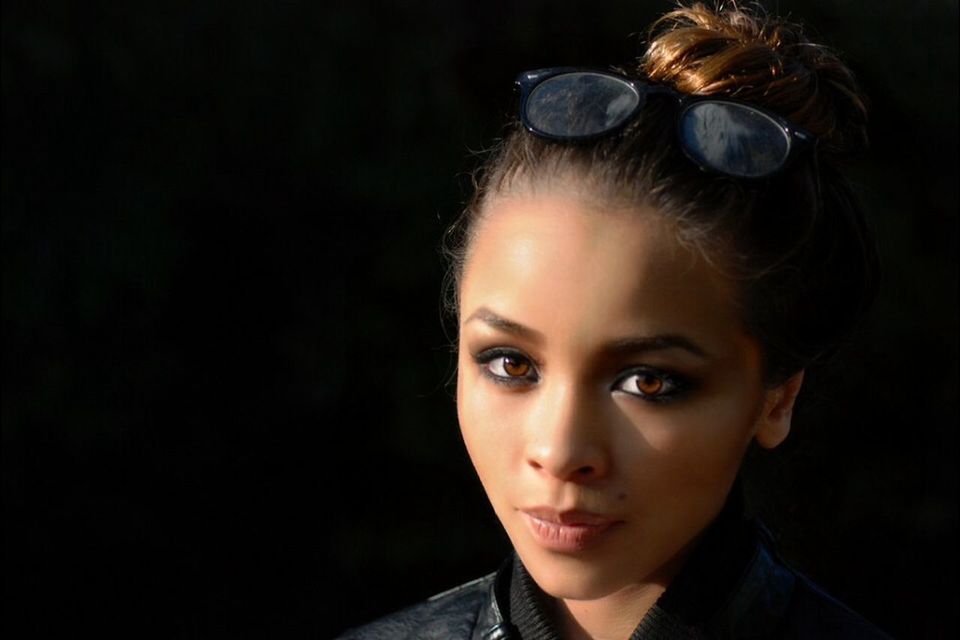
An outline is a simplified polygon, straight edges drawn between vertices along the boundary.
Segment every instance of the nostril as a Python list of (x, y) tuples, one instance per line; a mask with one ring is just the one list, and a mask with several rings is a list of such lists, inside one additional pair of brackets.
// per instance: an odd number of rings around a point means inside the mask
[(590, 466), (583, 466), (577, 470), (577, 474), (578, 473), (582, 475), (588, 475), (593, 473), (594, 471), (594, 467)]

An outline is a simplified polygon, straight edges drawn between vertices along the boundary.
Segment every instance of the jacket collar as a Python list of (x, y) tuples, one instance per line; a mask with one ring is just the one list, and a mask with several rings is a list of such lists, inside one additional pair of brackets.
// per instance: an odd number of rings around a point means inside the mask
[(470, 640), (519, 640), (519, 635), (513, 629), (509, 622), (505, 620), (504, 612), (508, 611), (510, 582), (515, 554), (507, 558), (500, 566), (489, 586), (486, 598), (480, 609)]
[(758, 535), (754, 553), (737, 586), (711, 622), (711, 626), (719, 637), (751, 638), (771, 636), (776, 626), (782, 618), (792, 597), (796, 581), (796, 575), (780, 561), (769, 531), (759, 522), (754, 522)]

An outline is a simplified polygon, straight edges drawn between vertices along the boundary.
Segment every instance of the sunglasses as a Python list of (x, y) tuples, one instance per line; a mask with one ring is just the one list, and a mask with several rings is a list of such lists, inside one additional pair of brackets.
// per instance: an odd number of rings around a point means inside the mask
[(610, 72), (576, 67), (562, 67), (522, 72), (517, 78), (516, 87), (520, 93), (520, 117), (525, 129), (539, 137), (562, 141), (585, 141), (613, 134), (627, 125), (643, 108), (650, 95), (663, 95), (677, 102), (676, 130), (680, 146), (688, 158), (704, 170), (743, 179), (768, 178), (782, 171), (804, 150), (815, 146), (816, 138), (813, 134), (762, 108), (727, 98), (685, 95), (670, 87), (648, 83)]

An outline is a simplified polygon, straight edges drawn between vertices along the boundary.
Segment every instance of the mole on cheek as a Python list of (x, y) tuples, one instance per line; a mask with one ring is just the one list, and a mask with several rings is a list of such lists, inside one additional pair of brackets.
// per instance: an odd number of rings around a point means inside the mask
[(625, 500), (627, 496), (627, 494), (623, 492), (622, 492), (617, 495), (618, 500)]

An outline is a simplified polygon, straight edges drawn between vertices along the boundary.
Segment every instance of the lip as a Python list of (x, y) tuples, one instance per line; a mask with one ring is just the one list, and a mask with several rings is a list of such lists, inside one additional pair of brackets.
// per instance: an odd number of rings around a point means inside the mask
[(624, 521), (577, 509), (560, 511), (550, 507), (534, 507), (520, 510), (532, 536), (541, 546), (549, 550), (567, 553), (579, 552), (596, 545), (613, 529)]

